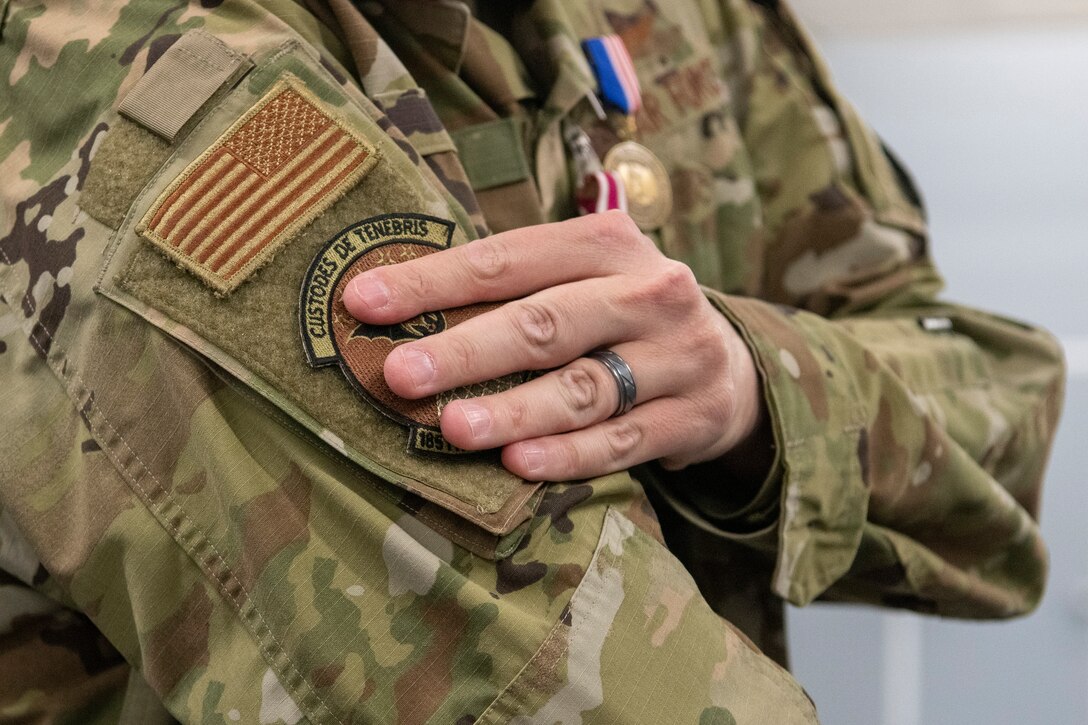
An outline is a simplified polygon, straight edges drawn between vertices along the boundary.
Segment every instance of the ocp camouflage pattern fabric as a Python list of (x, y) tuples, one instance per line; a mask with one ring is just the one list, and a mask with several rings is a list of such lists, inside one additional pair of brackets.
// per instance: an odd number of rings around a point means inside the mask
[[(544, 0), (525, 2), (291, 0), (173, 3), (109, 0), (94, 4), (7, 2), (0, 13), (0, 664), (0, 720), (16, 722), (399, 723), (812, 723), (816, 710), (784, 668), (781, 601), (848, 600), (961, 617), (1009, 617), (1032, 610), (1042, 596), (1047, 559), (1037, 520), (1042, 475), (1061, 405), (1064, 366), (1056, 342), (1041, 330), (941, 300), (919, 198), (900, 166), (837, 90), (812, 44), (782, 1)], [(778, 454), (772, 474), (749, 496), (710, 463), (671, 473), (649, 466), (585, 482), (533, 485), (514, 479), (491, 458), (425, 458), (405, 450), (405, 429), (359, 398), (338, 370), (308, 366), (298, 329), (299, 288), (316, 253), (343, 228), (382, 214), (420, 214), (454, 223), (453, 243), (576, 214), (572, 168), (560, 127), (579, 124), (601, 157), (621, 139), (586, 101), (596, 84), (579, 42), (616, 34), (632, 56), (643, 94), (635, 138), (663, 161), (676, 202), (664, 226), (647, 231), (664, 252), (692, 267), (713, 303), (740, 329), (758, 361)], [(376, 163), (234, 288), (213, 290), (139, 235), (138, 224), (166, 189), (287, 76), (375, 151)], [(186, 34), (199, 29), (247, 60), (168, 140), (116, 110), (131, 89)], [(500, 126), (520, 140), (525, 172), (480, 181), (494, 160), (459, 155), (457, 139)]]

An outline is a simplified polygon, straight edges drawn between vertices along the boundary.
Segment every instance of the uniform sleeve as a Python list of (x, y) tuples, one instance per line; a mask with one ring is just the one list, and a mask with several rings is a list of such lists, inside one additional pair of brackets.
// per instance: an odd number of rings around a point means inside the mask
[(756, 40), (741, 66), (741, 125), (759, 191), (767, 242), (760, 299), (707, 292), (710, 299), (742, 333), (758, 362), (777, 449), (775, 467), (755, 499), (742, 506), (723, 505), (710, 488), (686, 497), (695, 514), (724, 534), (775, 556), (774, 592), (800, 606), (820, 597), (869, 602), (961, 617), (1006, 617), (1029, 611), (1040, 602), (1048, 559), (1037, 521), (1043, 473), (1060, 410), (1063, 385), (1063, 356), (1053, 337), (1038, 329), (940, 299), (941, 279), (932, 262), (920, 202), (906, 174), (828, 80), (828, 74), (787, 8), (779, 4), (776, 11), (759, 8), (734, 30)]

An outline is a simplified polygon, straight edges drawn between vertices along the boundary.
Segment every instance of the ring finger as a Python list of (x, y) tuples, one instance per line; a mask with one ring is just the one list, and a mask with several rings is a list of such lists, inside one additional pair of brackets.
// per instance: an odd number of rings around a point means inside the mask
[[(520, 440), (581, 429), (608, 419), (616, 412), (619, 401), (619, 390), (616, 380), (602, 361), (582, 357), (563, 367), (504, 392), (474, 399), (451, 402), (443, 411), (441, 425), (444, 437), (456, 446), (469, 450), (479, 450), (497, 447)], [(675, 374), (658, 366), (655, 361), (663, 359), (650, 344), (634, 342), (615, 346), (612, 351), (621, 356), (630, 367), (637, 386), (635, 404), (651, 400), (674, 391)]]
[(695, 439), (683, 424), (685, 407), (679, 398), (661, 397), (634, 408), (628, 413), (579, 430), (517, 442), (503, 447), (502, 456), (504, 467), (525, 479), (533, 481), (564, 481), (584, 479), (619, 471), (650, 460), (704, 446), (703, 441)]

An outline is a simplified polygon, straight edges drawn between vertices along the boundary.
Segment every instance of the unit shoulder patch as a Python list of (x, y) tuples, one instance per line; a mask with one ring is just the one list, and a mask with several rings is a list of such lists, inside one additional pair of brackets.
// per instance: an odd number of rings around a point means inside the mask
[(447, 454), (466, 453), (444, 440), (438, 425), (443, 407), (452, 400), (497, 393), (525, 381), (527, 374), (514, 374), (418, 400), (403, 399), (391, 391), (385, 381), (383, 368), (386, 357), (398, 345), (440, 332), (498, 306), (494, 303), (478, 304), (452, 309), (426, 312), (408, 321), (392, 325), (371, 325), (359, 322), (348, 313), (342, 301), (343, 288), (355, 275), (379, 266), (398, 263), (449, 248), (454, 230), (453, 222), (423, 215), (404, 213), (370, 217), (339, 232), (318, 251), (302, 282), (298, 319), (307, 362), (315, 368), (336, 363), (356, 391), (386, 416), (409, 428), (408, 451)]
[(252, 108), (225, 131), (216, 142), (187, 167), (158, 197), (136, 227), (136, 232), (220, 294), (229, 294), (255, 270), (271, 259), (292, 237), (363, 177), (379, 159), (375, 147), (336, 116), (336, 112), (307, 89), (294, 75), (286, 74)]

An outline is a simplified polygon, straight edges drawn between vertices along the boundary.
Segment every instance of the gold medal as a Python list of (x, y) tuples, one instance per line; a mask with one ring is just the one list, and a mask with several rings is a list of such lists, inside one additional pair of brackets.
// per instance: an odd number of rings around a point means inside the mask
[(650, 231), (661, 227), (671, 214), (673, 203), (671, 185), (667, 170), (654, 153), (644, 146), (632, 141), (623, 141), (608, 151), (603, 161), (604, 169), (622, 179), (626, 193), (629, 215), (643, 231)]

